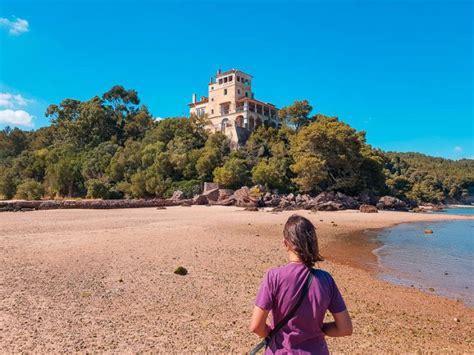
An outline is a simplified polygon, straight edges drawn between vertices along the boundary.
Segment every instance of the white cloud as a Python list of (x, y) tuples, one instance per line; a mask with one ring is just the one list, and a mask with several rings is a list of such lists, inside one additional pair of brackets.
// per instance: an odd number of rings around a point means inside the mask
[(25, 98), (20, 94), (15, 95), (10, 93), (4, 92), (5, 93), (0, 92), (0, 107), (4, 107), (13, 108), (16, 106), (26, 106), (30, 103), (34, 102), (34, 100), (27, 99)]
[(164, 119), (163, 117), (158, 117), (160, 116), (152, 118), (156, 121), (160, 121)]
[(0, 26), (5, 28), (8, 29), (10, 35), (19, 35), (21, 34), (29, 31), (29, 24), (27, 20), (19, 18), (16, 18), (12, 20), (10, 20), (6, 18), (0, 18)]
[(0, 110), (0, 124), (4, 124), (9, 125), (18, 126), (33, 127), (33, 118), (30, 114), (25, 111), (21, 110), (15, 110), (8, 109), (4, 110)]
[(459, 146), (455, 146), (453, 150), (455, 150), (453, 151), (457, 153), (461, 153), (463, 152), (463, 148)]

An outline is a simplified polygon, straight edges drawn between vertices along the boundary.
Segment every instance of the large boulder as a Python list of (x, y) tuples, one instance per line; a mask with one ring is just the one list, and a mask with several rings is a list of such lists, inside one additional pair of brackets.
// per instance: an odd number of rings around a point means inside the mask
[(359, 211), (365, 213), (378, 213), (378, 211), (377, 207), (372, 205), (367, 204), (363, 204), (359, 207)]
[(377, 208), (383, 210), (403, 211), (407, 211), (408, 210), (407, 206), (405, 202), (395, 197), (391, 196), (384, 196), (379, 199), (379, 200), (377, 204)]
[(372, 191), (368, 190), (365, 190), (360, 193), (359, 194), (356, 199), (362, 204), (372, 205), (376, 205), (379, 199)]
[(205, 205), (209, 204), (209, 199), (203, 194), (198, 194), (200, 195), (196, 195), (193, 199), (193, 204), (196, 205)]
[(343, 208), (336, 208), (339, 209), (359, 209), (359, 202), (355, 198), (351, 197), (339, 192), (338, 193), (332, 192), (323, 192), (311, 199), (308, 199), (306, 203), (304, 204), (304, 208), (308, 209), (312, 209), (323, 210), (319, 207), (326, 208), (333, 208), (325, 206), (330, 202), (332, 202), (338, 206)]
[(203, 196), (207, 197), (208, 201), (216, 202), (219, 200), (220, 192), (218, 188), (210, 190), (209, 190), (203, 193)]
[(182, 190), (177, 190), (175, 191), (174, 191), (170, 199), (171, 200), (176, 202), (177, 201), (184, 200), (186, 198), (184, 192), (180, 191)]
[(244, 207), (257, 206), (258, 204), (258, 198), (253, 197), (249, 188), (245, 186), (234, 192), (233, 196), (235, 199), (235, 203), (237, 206)]
[(314, 210), (321, 211), (334, 211), (341, 210), (345, 209), (343, 205), (340, 203), (339, 203), (332, 201), (328, 201), (330, 202), (325, 202), (318, 205), (317, 207), (313, 208)]
[(219, 192), (218, 201), (223, 201), (229, 199), (232, 195), (233, 197), (234, 190), (228, 189), (219, 189)]

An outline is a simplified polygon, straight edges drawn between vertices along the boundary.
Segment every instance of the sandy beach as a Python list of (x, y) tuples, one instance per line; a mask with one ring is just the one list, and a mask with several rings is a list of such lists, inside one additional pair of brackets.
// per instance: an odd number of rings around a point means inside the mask
[[(247, 331), (255, 296), (264, 273), (271, 267), (285, 263), (285, 254), (281, 244), (283, 223), (292, 212), (248, 212), (236, 207), (195, 206), (161, 209), (151, 208), (108, 210), (57, 210), (20, 213), (0, 213), (0, 352), (140, 352), (246, 352), (258, 341), (257, 337)], [(353, 319), (354, 331), (353, 337), (327, 340), (331, 351), (367, 353), (420, 351), (465, 353), (474, 351), (474, 311), (457, 301), (378, 280), (371, 268), (358, 267), (354, 260), (374, 258), (366, 241), (357, 239), (361, 230), (386, 227), (399, 223), (459, 219), (457, 216), (395, 212), (364, 214), (357, 211), (321, 212), (297, 211), (317, 224), (321, 252), (327, 259), (318, 266), (332, 273), (344, 296)], [(187, 267), (189, 274), (181, 277), (172, 272), (179, 266)], [(350, 242), (341, 243), (340, 236), (348, 234)]]

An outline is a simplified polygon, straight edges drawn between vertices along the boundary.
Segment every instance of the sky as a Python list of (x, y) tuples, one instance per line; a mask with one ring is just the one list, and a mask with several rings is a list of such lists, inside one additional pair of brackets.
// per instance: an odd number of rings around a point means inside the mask
[(49, 125), (44, 113), (47, 106), (67, 98), (85, 100), (105, 92), (116, 84), (137, 90), (141, 100), (157, 118), (187, 115), (192, 93), (205, 96), (209, 79), (219, 69), (237, 68), (253, 75), (253, 90), (257, 99), (283, 107), (297, 100), (308, 99), (314, 112), (335, 116), (357, 129), (366, 131), (368, 143), (387, 151), (413, 151), (453, 159), (474, 158), (474, 120), (473, 1), (347, 1), (164, 1), (86, 0), (80, 1), (0, 0), (0, 128), (10, 125), (30, 130)]

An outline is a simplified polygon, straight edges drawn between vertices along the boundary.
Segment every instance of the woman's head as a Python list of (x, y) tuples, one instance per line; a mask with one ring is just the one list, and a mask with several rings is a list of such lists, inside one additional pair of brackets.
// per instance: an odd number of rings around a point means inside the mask
[(314, 225), (306, 218), (295, 214), (288, 219), (284, 227), (284, 231), (283, 231), (285, 243), (301, 260), (306, 266), (311, 267), (317, 262), (323, 260), (319, 253), (318, 242)]

